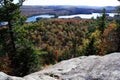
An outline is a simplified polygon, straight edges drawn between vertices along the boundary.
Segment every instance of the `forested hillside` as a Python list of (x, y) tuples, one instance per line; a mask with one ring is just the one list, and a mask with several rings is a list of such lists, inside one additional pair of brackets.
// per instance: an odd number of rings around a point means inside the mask
[(44, 68), (45, 67), (58, 62), (64, 60), (80, 56), (98, 55), (102, 56), (108, 54), (112, 52), (119, 52), (120, 50), (120, 9), (118, 6), (117, 8), (116, 13), (117, 18), (115, 18), (111, 21), (107, 21), (106, 12), (105, 8), (102, 11), (102, 16), (98, 17), (96, 18), (98, 19), (81, 19), (77, 18), (65, 19), (53, 18), (55, 19), (41, 19), (35, 22), (26, 23), (26, 18), (20, 15), (21, 14), (20, 9), (24, 1), (25, 0), (19, 0), (19, 2), (15, 4), (14, 2), (13, 4), (13, 0), (3, 0), (1, 1), (0, 2), (1, 5), (0, 10), (0, 22), (7, 22), (9, 23), (5, 26), (1, 26), (0, 29), (0, 70), (7, 73), (11, 75), (22, 76), (26, 75)]
[(70, 6), (65, 5), (61, 6), (23, 6), (20, 8), (22, 16), (23, 15), (30, 16), (44, 14), (50, 14), (58, 16), (68, 15), (83, 14), (99, 13), (101, 13), (103, 8), (105, 8), (107, 13), (114, 13), (115, 12), (115, 8), (117, 7), (111, 6), (99, 7), (93, 6), (95, 7), (87, 6)]

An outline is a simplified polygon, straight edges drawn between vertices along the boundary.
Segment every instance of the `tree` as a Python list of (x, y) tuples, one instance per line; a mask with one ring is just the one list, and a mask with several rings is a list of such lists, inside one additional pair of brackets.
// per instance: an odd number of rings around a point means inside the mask
[(103, 9), (102, 14), (102, 16), (98, 18), (98, 30), (102, 31), (101, 32), (102, 35), (106, 27), (106, 21), (107, 23), (106, 14), (106, 9)]
[(116, 6), (118, 7), (116, 8), (117, 10), (116, 9), (117, 14), (116, 16), (115, 14), (115, 18), (116, 22), (118, 28), (120, 29), (120, 6)]
[[(35, 23), (26, 25), (25, 24), (21, 26), (22, 25), (15, 25), (13, 28), (15, 40), (16, 46), (16, 53), (15, 51), (16, 55), (15, 53), (12, 60), (12, 68), (14, 68), (13, 75), (18, 76), (24, 76), (28, 74), (36, 71), (40, 69), (41, 65), (42, 59), (40, 56), (47, 54), (47, 52), (44, 52), (38, 49), (36, 45), (34, 43), (36, 42), (36, 38), (34, 38), (32, 37), (37, 35), (36, 32), (36, 26), (38, 26), (38, 22), (37, 24)], [(50, 59), (49, 60), (50, 62)]]
[(99, 55), (103, 55), (107, 53), (104, 51), (103, 45), (104, 47), (103, 41), (104, 43), (104, 36), (103, 35), (105, 30), (107, 26), (106, 23), (107, 25), (106, 13), (106, 9), (103, 9), (102, 14), (102, 16), (98, 18), (98, 29), (100, 32), (100, 40), (101, 42), (99, 44)]
[(86, 46), (84, 53), (84, 55), (88, 56), (91, 55), (96, 55), (97, 50), (96, 49), (95, 42), (95, 38), (93, 37), (91, 38), (90, 39), (90, 40), (88, 44)]
[(14, 75), (19, 76), (24, 76), (31, 73), (36, 71), (40, 69), (40, 59), (38, 54), (42, 53), (38, 51), (33, 47), (31, 46), (26, 46), (28, 47), (19, 48), (21, 49), (17, 50), (17, 54), (15, 55), (15, 59), (14, 60), (16, 61), (13, 61), (14, 63), (15, 68)]
[(18, 22), (18, 19), (20, 19), (20, 6), (22, 6), (22, 5), (25, 0), (19, 0), (18, 3), (14, 3), (14, 0), (0, 0), (0, 22), (7, 22), (8, 23), (8, 27), (10, 36), (11, 43), (10, 41), (12, 49), (12, 52), (16, 51), (14, 40), (14, 34), (12, 30), (12, 26)]
[[(117, 26), (116, 32), (117, 34), (117, 40), (118, 44), (117, 42), (118, 46), (117, 51), (120, 51), (120, 6), (118, 6), (117, 9), (117, 15), (115, 15), (115, 19)], [(119, 1), (120, 1), (120, 0), (117, 0)]]

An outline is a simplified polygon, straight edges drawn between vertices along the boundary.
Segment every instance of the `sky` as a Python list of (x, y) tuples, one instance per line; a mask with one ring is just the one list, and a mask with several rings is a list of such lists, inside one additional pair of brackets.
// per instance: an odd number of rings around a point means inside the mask
[(90, 6), (116, 6), (120, 5), (120, 1), (119, 3), (117, 0), (26, 0), (24, 3), (24, 5), (77, 5), (75, 6), (79, 5), (82, 6), (80, 5), (84, 5), (87, 6), (85, 5)]

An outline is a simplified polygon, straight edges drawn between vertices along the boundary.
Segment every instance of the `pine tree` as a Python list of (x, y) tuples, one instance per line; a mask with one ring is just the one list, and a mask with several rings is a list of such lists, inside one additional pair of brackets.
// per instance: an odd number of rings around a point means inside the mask
[(87, 56), (92, 55), (96, 55), (97, 49), (96, 51), (96, 46), (94, 45), (95, 41), (95, 38), (93, 36), (90, 40), (90, 41), (86, 47), (85, 49), (85, 53), (83, 53)]
[(107, 23), (106, 14), (106, 9), (103, 9), (102, 14), (102, 16), (98, 18), (98, 30), (102, 31), (101, 32), (102, 35), (106, 27), (106, 21)]
[(12, 52), (16, 51), (14, 40), (14, 32), (12, 30), (12, 26), (17, 23), (20, 18), (20, 6), (22, 6), (22, 5), (25, 0), (19, 0), (18, 3), (14, 3), (14, 0), (0, 0), (0, 22), (7, 22), (8, 23), (8, 27), (10, 36), (10, 44), (12, 48), (11, 52), (12, 50)]
[[(7, 22), (7, 25), (1, 28), (0, 31), (0, 46), (1, 44), (0, 52), (0, 56), (1, 62), (3, 65), (5, 64), (9, 64), (4, 66), (7, 67), (9, 70), (13, 70), (11, 71), (6, 71), (13, 75), (14, 72), (12, 72), (18, 68), (12, 66), (16, 65), (12, 63), (14, 63), (13, 57), (14, 58), (15, 55), (17, 55), (16, 51), (15, 42), (15, 37), (13, 29), (13, 26), (19, 22), (21, 18), (20, 12), (20, 8), (25, 0), (18, 0), (18, 3), (14, 3), (15, 0), (0, 0), (0, 22)], [(5, 62), (7, 63), (2, 62), (4, 59), (5, 57), (5, 60), (9, 60)], [(13, 53), (16, 53), (14, 56)], [(20, 56), (17, 57), (20, 58)], [(10, 61), (10, 65), (9, 63)], [(0, 66), (1, 68), (1, 64)]]

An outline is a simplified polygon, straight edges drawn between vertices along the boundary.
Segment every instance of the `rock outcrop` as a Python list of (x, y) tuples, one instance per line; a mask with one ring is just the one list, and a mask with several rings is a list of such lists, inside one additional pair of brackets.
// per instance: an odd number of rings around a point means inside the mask
[(63, 61), (48, 68), (40, 71), (38, 72), (33, 73), (22, 78), (9, 76), (1, 72), (0, 75), (0, 80), (120, 80), (120, 53), (114, 53), (104, 56), (84, 56), (80, 57), (67, 60)]

